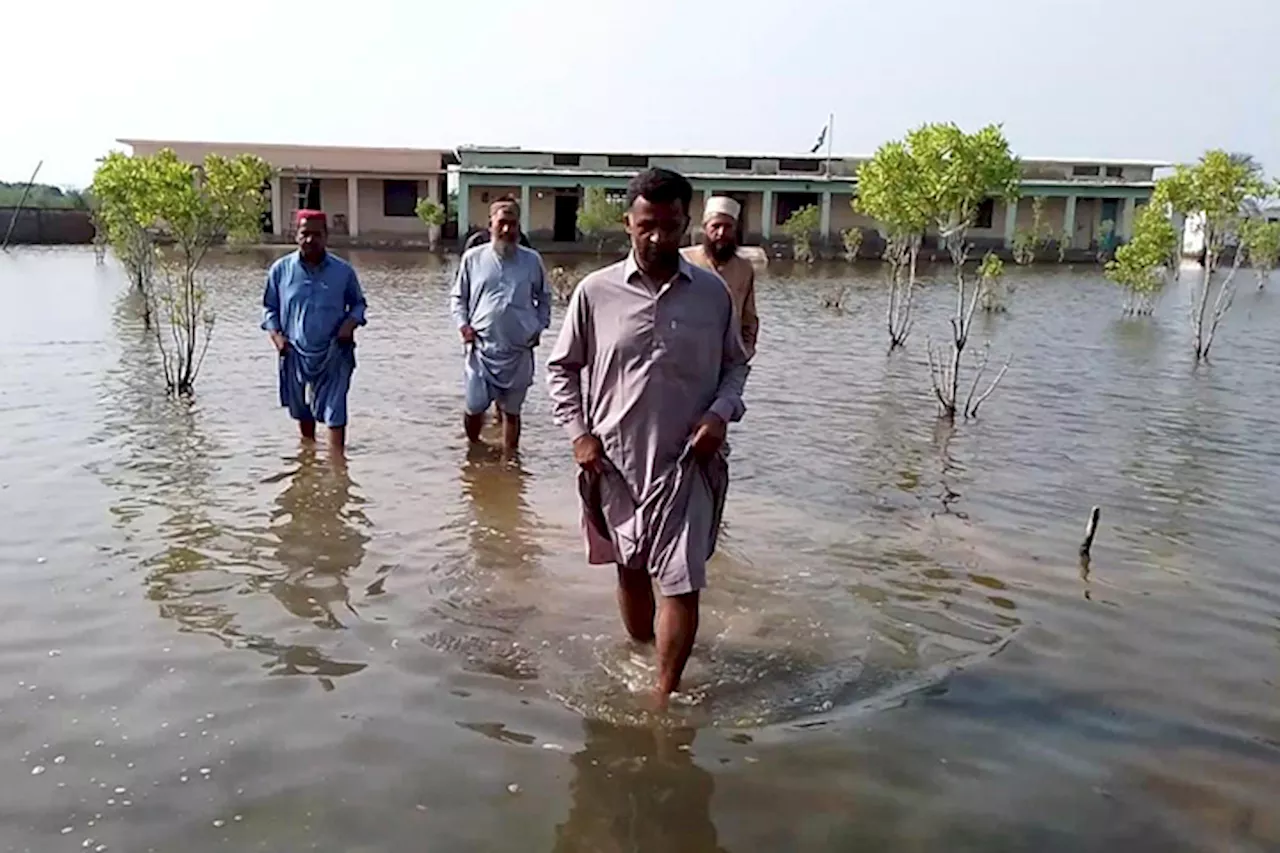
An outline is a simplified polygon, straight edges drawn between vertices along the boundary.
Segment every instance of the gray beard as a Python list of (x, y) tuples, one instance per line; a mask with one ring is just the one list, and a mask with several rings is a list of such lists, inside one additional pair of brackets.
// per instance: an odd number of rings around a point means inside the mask
[(516, 243), (513, 241), (501, 239), (493, 239), (492, 244), (495, 252), (505, 258), (509, 258), (514, 254)]

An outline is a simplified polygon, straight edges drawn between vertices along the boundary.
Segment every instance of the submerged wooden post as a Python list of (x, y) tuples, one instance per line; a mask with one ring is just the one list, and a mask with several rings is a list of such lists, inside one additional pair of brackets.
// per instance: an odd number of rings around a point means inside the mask
[(1088, 558), (1091, 552), (1091, 548), (1097, 531), (1097, 527), (1100, 519), (1100, 507), (1094, 506), (1091, 510), (1085, 531), (1085, 537), (1079, 549), (1079, 555), (1083, 558)]

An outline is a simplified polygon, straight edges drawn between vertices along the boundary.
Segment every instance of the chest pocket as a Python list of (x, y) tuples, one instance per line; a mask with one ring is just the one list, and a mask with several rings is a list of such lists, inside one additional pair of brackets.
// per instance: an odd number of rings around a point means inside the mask
[(656, 332), (662, 343), (664, 369), (672, 373), (698, 382), (718, 376), (723, 330), (717, 318), (687, 311), (661, 317)]

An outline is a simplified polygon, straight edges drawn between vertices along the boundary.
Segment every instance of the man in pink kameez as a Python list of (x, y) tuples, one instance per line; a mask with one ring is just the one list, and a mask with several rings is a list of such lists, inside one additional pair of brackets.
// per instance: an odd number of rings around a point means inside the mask
[[(692, 187), (680, 174), (653, 168), (630, 181), (625, 222), (633, 250), (625, 260), (587, 276), (575, 290), (547, 367), (555, 420), (568, 431), (577, 464), (589, 563), (617, 565), (619, 607), (628, 634), (639, 643), (656, 642), (659, 668), (658, 703), (662, 708), (678, 686), (697, 632), (699, 593), (706, 585), (706, 562), (715, 549), (728, 482), (725, 440), (727, 426), (744, 415), (742, 396), (749, 369), (730, 295), (721, 278), (682, 259), (678, 247), (688, 227)], [(653, 581), (661, 594), (661, 606), (654, 604)]]

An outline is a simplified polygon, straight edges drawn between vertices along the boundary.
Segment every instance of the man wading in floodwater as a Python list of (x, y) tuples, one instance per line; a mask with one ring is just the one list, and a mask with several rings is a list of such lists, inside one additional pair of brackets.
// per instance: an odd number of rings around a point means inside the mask
[(716, 273), (725, 281), (732, 299), (744, 346), (749, 358), (754, 356), (758, 337), (759, 321), (755, 306), (754, 269), (751, 263), (738, 255), (737, 229), (741, 206), (736, 200), (722, 196), (713, 196), (707, 200), (703, 215), (703, 232), (701, 245), (681, 250), (683, 257), (691, 263)]
[(505, 451), (514, 452), (518, 446), (521, 424), (520, 411), (534, 376), (534, 349), (539, 345), (541, 333), (550, 325), (550, 295), (539, 253), (518, 244), (520, 212), (517, 202), (501, 199), (490, 206), (490, 241), (464, 252), (450, 297), (451, 311), (466, 349), (465, 374), (464, 430), (472, 444), (479, 443), (486, 410), (494, 404), (503, 427)]
[(644, 644), (655, 641), (653, 578), (662, 596), (657, 612), (658, 704), (663, 709), (678, 686), (698, 628), (699, 591), (706, 586), (706, 562), (714, 551), (729, 478), (724, 446), (728, 422), (739, 421), (745, 412), (742, 395), (749, 369), (728, 291), (720, 278), (683, 260), (679, 246), (688, 226), (692, 189), (686, 178), (664, 169), (649, 169), (630, 181), (625, 221), (632, 251), (626, 260), (588, 275), (574, 291), (547, 367), (555, 418), (573, 441), (589, 563), (617, 565), (618, 600), (624, 625), (633, 639)]
[(365, 323), (366, 301), (355, 272), (349, 264), (327, 252), (327, 219), (321, 211), (301, 210), (296, 216), (297, 251), (277, 260), (268, 271), (264, 294), (262, 328), (267, 331), (278, 353), (279, 401), (297, 421), (304, 441), (314, 441), (317, 421), (327, 425), (330, 453), (338, 459), (345, 453), (348, 390), (356, 364), (354, 330)]

